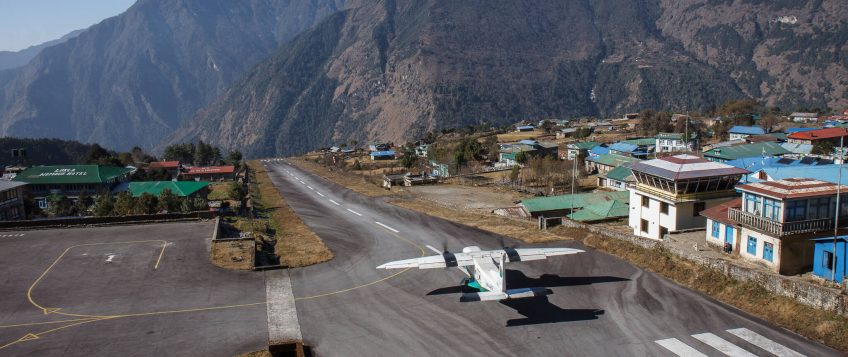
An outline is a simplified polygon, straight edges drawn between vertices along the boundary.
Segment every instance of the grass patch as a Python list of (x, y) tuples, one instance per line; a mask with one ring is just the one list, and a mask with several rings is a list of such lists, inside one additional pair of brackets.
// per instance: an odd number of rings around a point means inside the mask
[(255, 264), (256, 248), (256, 242), (249, 239), (248, 240), (226, 241), (212, 241), (212, 260), (213, 264), (221, 268), (237, 270), (253, 270)]
[(276, 239), (274, 250), (279, 259), (281, 264), (290, 267), (301, 267), (316, 264), (327, 261), (333, 258), (333, 254), (318, 236), (307, 227), (304, 223), (285, 202), (279, 193), (262, 165), (257, 161), (250, 161), (249, 166), (253, 175), (251, 182), (250, 192), (254, 207), (268, 225), (268, 231), (273, 232)]
[(221, 201), (232, 200), (230, 193), (230, 189), (231, 183), (210, 183), (209, 186), (210, 192), (207, 197), (208, 200), (213, 201)]

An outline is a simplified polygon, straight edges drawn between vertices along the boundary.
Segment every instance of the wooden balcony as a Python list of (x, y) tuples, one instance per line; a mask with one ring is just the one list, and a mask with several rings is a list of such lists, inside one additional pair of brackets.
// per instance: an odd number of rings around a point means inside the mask
[[(832, 230), (834, 229), (834, 222), (833, 218), (818, 219), (801, 221), (787, 222), (783, 223), (759, 216), (731, 207), (728, 211), (728, 218), (738, 224), (775, 237), (780, 237), (797, 234), (809, 233)], [(839, 224), (841, 228), (848, 226), (848, 217), (840, 218)]]

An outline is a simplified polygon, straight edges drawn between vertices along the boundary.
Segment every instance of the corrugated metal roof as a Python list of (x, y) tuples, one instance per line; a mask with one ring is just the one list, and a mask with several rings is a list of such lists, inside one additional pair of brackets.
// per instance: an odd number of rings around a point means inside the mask
[(767, 134), (763, 128), (754, 126), (734, 126), (727, 132), (734, 134), (758, 135)]
[[(840, 169), (839, 165), (821, 165), (819, 166), (800, 166), (778, 167), (765, 168), (760, 171), (765, 173), (773, 180), (778, 180), (790, 178), (814, 178), (833, 183), (839, 183), (839, 173)], [(844, 167), (842, 173), (841, 185), (848, 185), (848, 167)]]
[(637, 162), (632, 165), (632, 170), (672, 180), (706, 177), (720, 176), (751, 173), (749, 171), (724, 164), (710, 161), (694, 156), (684, 154), (645, 161)]
[(629, 191), (618, 191), (616, 192), (603, 192), (575, 194), (573, 198), (573, 207), (572, 204), (572, 195), (566, 195), (526, 199), (521, 201), (521, 205), (525, 207), (530, 212), (538, 212), (562, 210), (582, 208), (591, 205), (615, 200), (624, 203), (629, 203)]
[(833, 160), (824, 159), (813, 157), (805, 157), (801, 159), (795, 159), (779, 157), (752, 157), (748, 158), (743, 158), (729, 161), (725, 164), (755, 172), (767, 167), (798, 166), (812, 166), (829, 165), (833, 164)]
[(604, 155), (591, 156), (586, 160), (593, 162), (603, 165), (608, 166), (613, 166), (617, 167), (625, 163), (630, 163), (635, 162), (640, 160), (638, 159), (627, 156), (612, 154), (606, 154)]
[(591, 155), (604, 155), (609, 154), (609, 148), (602, 146), (599, 145), (594, 147), (589, 151), (590, 156)]
[(393, 156), (395, 155), (395, 151), (391, 150), (387, 151), (375, 151), (370, 153), (371, 156)]
[(26, 183), (17, 181), (12, 181), (0, 180), (0, 191), (4, 191), (26, 185)]
[(589, 221), (596, 221), (616, 218), (627, 217), (629, 214), (629, 205), (618, 201), (608, 201), (587, 206), (579, 211), (569, 214), (567, 217), (573, 220), (586, 222)]
[(618, 142), (611, 145), (610, 145), (609, 149), (613, 151), (623, 152), (627, 153), (631, 153), (640, 152), (640, 147), (637, 145), (624, 142)]
[(823, 129), (809, 131), (806, 131), (794, 133), (788, 136), (789, 139), (806, 140), (817, 140), (826, 139), (837, 138), (848, 135), (848, 130), (845, 128), (827, 128)]
[(704, 153), (704, 157), (710, 157), (725, 160), (733, 160), (741, 158), (750, 157), (777, 156), (788, 154), (792, 152), (782, 147), (780, 143), (772, 142), (763, 142), (761, 143), (757, 143), (725, 147), (715, 148)]
[(795, 154), (800, 154), (807, 155), (811, 154), (813, 146), (812, 144), (787, 143), (782, 143), (781, 146), (785, 149)]
[(785, 130), (786, 134), (791, 134), (801, 132), (816, 130), (821, 129), (822, 128), (789, 128)]
[(16, 176), (16, 180), (31, 184), (97, 184), (109, 182), (121, 176), (129, 173), (130, 169), (114, 166), (84, 165), (66, 165), (64, 166), (37, 166), (28, 168)]
[(611, 170), (604, 175), (603, 176), (609, 179), (620, 181), (635, 181), (632, 170), (629, 166), (629, 164), (624, 164)]
[(775, 198), (784, 199), (835, 195), (840, 185), (834, 183), (808, 178), (790, 178), (780, 180), (754, 183), (737, 186), (738, 190), (760, 194)]
[(654, 137), (650, 138), (642, 138), (628, 139), (620, 141), (621, 142), (622, 142), (639, 146), (654, 146), (656, 142)]
[(182, 197), (188, 196), (208, 186), (208, 182), (182, 181), (148, 181), (144, 182), (130, 182), (128, 188), (133, 197), (141, 196), (144, 192), (158, 197), (165, 188), (169, 190), (175, 195)]

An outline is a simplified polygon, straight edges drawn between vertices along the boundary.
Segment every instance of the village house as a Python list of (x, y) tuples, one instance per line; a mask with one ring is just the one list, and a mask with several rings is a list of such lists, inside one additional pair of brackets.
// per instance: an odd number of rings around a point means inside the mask
[(789, 119), (794, 122), (799, 123), (815, 123), (818, 119), (818, 113), (800, 112), (797, 112), (790, 114)]
[(689, 152), (698, 150), (699, 144), (697, 134), (691, 134), (687, 141), (684, 133), (659, 133), (655, 138), (655, 150), (657, 153), (670, 152)]
[(369, 142), (368, 148), (370, 153), (371, 152), (387, 151), (390, 149), (390, 145), (386, 143), (382, 142), (375, 141), (370, 143)]
[(848, 137), (848, 129), (839, 127), (835, 128), (827, 128), (815, 130), (798, 132), (787, 135), (787, 142), (791, 143), (815, 145), (826, 141), (831, 143), (835, 147), (839, 147), (841, 138)]
[(745, 144), (729, 146), (715, 147), (703, 153), (704, 158), (708, 160), (721, 163), (742, 158), (757, 157), (783, 156), (792, 153), (783, 147), (780, 143), (774, 142), (760, 142), (762, 143)]
[(584, 157), (588, 156), (588, 151), (596, 146), (600, 145), (600, 143), (589, 141), (581, 142), (566, 144), (566, 150), (567, 154), (565, 159), (569, 160), (573, 160), (577, 157)]
[(392, 150), (388, 150), (386, 151), (373, 151), (369, 154), (372, 161), (385, 160), (394, 160), (396, 157), (396, 152)]
[(593, 155), (586, 158), (584, 163), (587, 172), (603, 174), (608, 172), (624, 164), (639, 161), (639, 159), (633, 157), (614, 154), (607, 154), (603, 155)]
[(157, 170), (161, 169), (168, 173), (172, 178), (176, 178), (179, 174), (182, 167), (180, 161), (156, 161), (148, 163), (148, 170)]
[(735, 126), (728, 130), (729, 136), (729, 140), (736, 140), (745, 139), (751, 136), (758, 135), (762, 135), (767, 134), (763, 128), (754, 126)]
[(702, 211), (732, 199), (736, 194), (734, 187), (747, 171), (724, 164), (713, 162), (691, 155), (684, 154), (633, 163), (631, 167), (637, 184), (630, 190), (629, 207), (629, 226), (633, 229), (634, 235), (655, 239), (662, 239), (668, 233), (702, 228), (706, 227), (706, 219), (698, 214)]
[(635, 144), (624, 142), (618, 142), (609, 146), (609, 150), (611, 154), (633, 157), (633, 158), (644, 159), (648, 156), (648, 152), (646, 149)]
[(128, 181), (132, 170), (122, 167), (93, 165), (63, 165), (59, 166), (36, 166), (28, 168), (16, 176), (16, 180), (27, 184), (27, 187), (40, 209), (48, 209), (50, 197), (61, 197), (76, 200), (83, 193), (92, 196), (111, 191), (114, 186), (122, 182)]
[(183, 181), (231, 181), (236, 179), (236, 173), (235, 166), (229, 165), (231, 166), (219, 166), (197, 167), (186, 167), (181, 173), (179, 179)]
[(630, 163), (623, 163), (623, 164), (605, 173), (598, 176), (598, 181), (597, 185), (602, 188), (606, 188), (618, 191), (626, 191), (634, 185), (636, 181), (630, 168)]
[(0, 181), (0, 221), (19, 220), (26, 219), (26, 213), (24, 203), (24, 192), (26, 183), (17, 181), (4, 181)]
[[(737, 186), (737, 190), (742, 193), (742, 197), (735, 203), (726, 207), (726, 211), (720, 209), (708, 210), (702, 213), (708, 220), (706, 239), (708, 243), (724, 247), (726, 251), (731, 251), (746, 260), (758, 263), (778, 273), (785, 275), (792, 275), (809, 271), (813, 265), (814, 249), (814, 239), (833, 234), (836, 207), (835, 202), (838, 185), (820, 180), (804, 178), (791, 178), (783, 180), (748, 184)], [(841, 226), (848, 225), (848, 217), (844, 217), (848, 205), (844, 196), (840, 206)]]

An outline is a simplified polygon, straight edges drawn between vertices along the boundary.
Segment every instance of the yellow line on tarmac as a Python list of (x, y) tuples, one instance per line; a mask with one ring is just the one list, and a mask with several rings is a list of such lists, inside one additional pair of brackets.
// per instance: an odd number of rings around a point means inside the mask
[[(380, 283), (388, 280), (406, 272), (412, 268), (407, 268), (398, 272), (383, 278), (367, 283), (349, 288), (331, 292), (315, 295), (295, 298), (295, 300), (306, 300), (335, 295), (366, 287)], [(421, 258), (425, 255), (425, 251), (423, 247), (413, 241), (406, 238), (396, 233), (390, 231), (386, 231), (398, 239), (411, 245), (419, 249)]]
[(7, 328), (20, 327), (33, 326), (42, 325), (55, 324), (71, 322), (76, 322), (86, 320), (91, 320), (96, 318), (79, 318), (77, 319), (59, 320), (55, 321), (39, 322), (29, 323), (25, 323), (6, 325), (0, 325), (0, 328)]
[(37, 339), (44, 335), (67, 328), (84, 324), (97, 321), (108, 319), (109, 318), (92, 318), (88, 319), (78, 319), (82, 321), (55, 328), (45, 331), (37, 333), (29, 333), (23, 337), (2, 346), (0, 346), (0, 350), (1, 350), (18, 343)]
[(162, 249), (157, 259), (156, 263), (154, 267), (154, 270), (157, 270), (159, 266), (165, 250), (167, 244), (168, 243), (163, 241)]
[[(164, 252), (164, 248), (167, 242), (163, 240), (140, 240), (138, 241), (110, 242), (98, 243), (90, 243), (71, 246), (65, 249), (52, 263), (36, 280), (29, 288), (27, 292), (28, 301), (34, 306), (42, 310), (47, 314), (49, 309), (34, 301), (32, 297), (32, 293), (35, 288), (41, 281), (71, 249), (86, 246), (106, 245), (117, 244), (131, 244), (140, 243), (161, 242), (163, 245), (163, 249), (159, 256), (160, 260)], [(62, 312), (54, 310), (50, 313), (73, 317), (104, 318), (110, 316), (96, 315), (78, 314)]]

